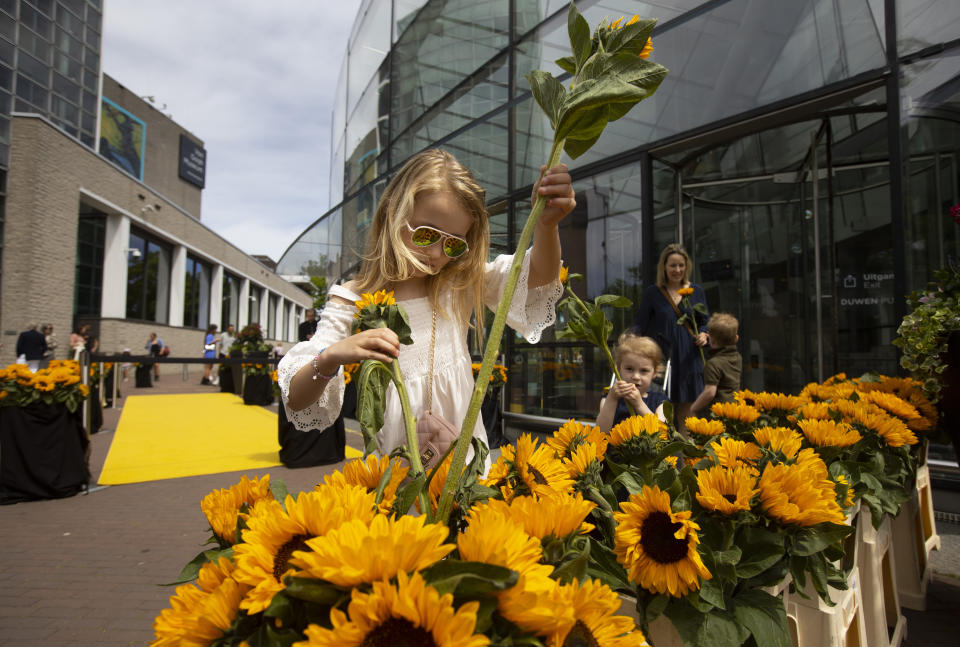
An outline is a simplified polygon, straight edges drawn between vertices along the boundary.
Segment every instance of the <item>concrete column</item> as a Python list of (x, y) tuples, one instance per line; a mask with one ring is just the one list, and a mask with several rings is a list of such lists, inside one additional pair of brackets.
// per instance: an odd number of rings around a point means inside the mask
[(169, 319), (168, 325), (182, 327), (184, 315), (185, 283), (185, 276), (187, 256), (187, 248), (179, 245), (174, 247), (172, 255), (170, 285)]
[(244, 328), (249, 322), (248, 312), (249, 308), (250, 282), (248, 278), (244, 277), (242, 280), (239, 292), (238, 319), (238, 326), (237, 333)]
[(269, 289), (265, 287), (261, 290), (260, 313), (260, 323), (265, 339), (268, 335), (268, 329), (269, 319), (268, 319), (270, 295)]
[(292, 301), (288, 301), (288, 326), (286, 339), (296, 344), (297, 339), (298, 323), (296, 314), (297, 310), (297, 304)]
[(115, 214), (107, 215), (104, 245), (104, 265), (101, 306), (101, 316), (105, 318), (126, 318), (126, 305), (128, 270), (128, 253), (130, 234), (130, 218), (123, 214)]
[(207, 323), (215, 323), (220, 331), (222, 322), (223, 282), (224, 269), (222, 265), (217, 264), (213, 266), (211, 281), (210, 298), (210, 321)]

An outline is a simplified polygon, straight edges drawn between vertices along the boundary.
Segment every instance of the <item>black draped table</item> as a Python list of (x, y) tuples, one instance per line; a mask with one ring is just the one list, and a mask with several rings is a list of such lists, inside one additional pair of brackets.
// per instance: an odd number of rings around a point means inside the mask
[(50, 405), (36, 403), (23, 407), (0, 407), (0, 505), (34, 500), (60, 498), (76, 495), (87, 485), (90, 476), (87, 459), (88, 440), (80, 419), (80, 409), (71, 414), (64, 405)]

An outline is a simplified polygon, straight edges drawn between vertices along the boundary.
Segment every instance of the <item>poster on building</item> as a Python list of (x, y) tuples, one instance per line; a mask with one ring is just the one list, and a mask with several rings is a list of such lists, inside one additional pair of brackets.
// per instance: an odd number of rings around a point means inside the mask
[(144, 122), (105, 97), (102, 100), (99, 150), (100, 154), (126, 171), (139, 180), (143, 180), (145, 137), (146, 126)]

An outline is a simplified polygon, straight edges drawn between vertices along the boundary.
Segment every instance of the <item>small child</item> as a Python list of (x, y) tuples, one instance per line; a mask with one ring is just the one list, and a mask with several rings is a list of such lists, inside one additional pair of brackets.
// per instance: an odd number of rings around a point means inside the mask
[(605, 433), (631, 415), (627, 403), (631, 405), (637, 415), (655, 414), (664, 422), (663, 404), (666, 400), (665, 394), (661, 391), (652, 392), (648, 390), (662, 362), (662, 352), (658, 344), (651, 338), (634, 335), (630, 333), (622, 333), (618, 340), (615, 352), (615, 359), (621, 379), (612, 386), (607, 397), (602, 400), (600, 410), (597, 417), (597, 427)]
[(719, 312), (713, 314), (708, 321), (707, 326), (710, 347), (713, 351), (704, 368), (704, 388), (691, 407), (691, 415), (695, 416), (706, 412), (713, 403), (733, 401), (733, 393), (739, 390), (742, 370), (742, 358), (736, 347), (738, 340), (738, 320), (730, 314)]

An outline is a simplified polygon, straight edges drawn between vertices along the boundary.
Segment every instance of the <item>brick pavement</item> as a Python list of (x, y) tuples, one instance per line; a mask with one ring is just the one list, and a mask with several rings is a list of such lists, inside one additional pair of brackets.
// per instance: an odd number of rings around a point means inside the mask
[[(65, 499), (0, 506), (0, 647), (54, 647), (147, 645), (153, 637), (152, 622), (174, 590), (158, 585), (173, 580), (183, 565), (203, 548), (208, 532), (199, 502), (211, 490), (232, 485), (243, 475), (266, 475), (284, 480), (292, 492), (308, 489), (337, 465), (296, 470), (279, 467), (107, 487)], [(950, 575), (936, 573), (928, 593), (928, 610), (923, 613), (904, 611), (908, 619), (908, 646), (936, 647), (957, 645), (953, 624), (960, 601), (960, 571), (949, 561), (940, 563)], [(122, 395), (135, 394), (216, 391), (215, 389), (164, 377), (153, 390), (133, 389), (131, 381), (122, 385)], [(91, 469), (95, 478), (102, 467), (113, 433), (102, 432), (92, 437)], [(945, 540), (943, 553), (955, 560), (960, 548), (960, 524), (939, 524), (938, 529)], [(120, 411), (110, 408), (104, 411), (105, 429), (115, 429)], [(359, 448), (359, 437), (348, 432), (348, 443)]]

